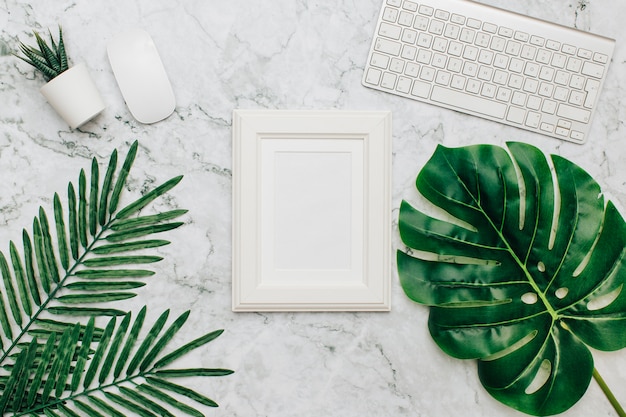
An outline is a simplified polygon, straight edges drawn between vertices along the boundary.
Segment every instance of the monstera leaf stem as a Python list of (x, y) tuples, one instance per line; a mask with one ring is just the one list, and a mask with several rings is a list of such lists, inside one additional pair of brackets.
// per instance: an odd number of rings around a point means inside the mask
[(617, 413), (619, 417), (626, 417), (626, 411), (622, 407), (606, 383), (595, 367), (593, 371), (593, 376), (596, 381), (607, 398)]

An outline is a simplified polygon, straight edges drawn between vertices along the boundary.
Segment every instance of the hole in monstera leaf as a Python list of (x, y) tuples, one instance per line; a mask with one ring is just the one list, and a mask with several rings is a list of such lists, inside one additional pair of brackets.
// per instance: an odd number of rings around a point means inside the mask
[(543, 273), (544, 271), (545, 273), (546, 268), (544, 263), (540, 261), (539, 260), (537, 267), (539, 271)]
[(617, 299), (621, 292), (623, 287), (623, 284), (617, 288), (606, 294), (597, 297), (588, 302), (587, 306), (588, 310), (592, 311), (596, 311), (605, 308), (611, 304)]
[(524, 294), (523, 294), (521, 298), (523, 303), (530, 305), (537, 303), (538, 299), (537, 293), (529, 292)]
[(552, 366), (550, 361), (548, 359), (544, 359), (541, 364), (535, 376), (532, 381), (525, 390), (525, 394), (530, 395), (535, 393), (541, 389), (546, 383), (550, 378)]
[(555, 296), (560, 299), (564, 299), (567, 295), (570, 289), (563, 287), (558, 289), (555, 292)]

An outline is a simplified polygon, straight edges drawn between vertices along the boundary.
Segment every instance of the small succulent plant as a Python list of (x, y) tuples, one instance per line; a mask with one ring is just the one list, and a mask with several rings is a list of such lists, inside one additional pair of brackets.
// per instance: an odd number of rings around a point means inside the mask
[(41, 72), (48, 82), (59, 75), (63, 72), (68, 69), (68, 61), (63, 40), (63, 36), (61, 27), (59, 27), (59, 34), (57, 43), (53, 38), (50, 32), (50, 45), (45, 41), (39, 33), (34, 32), (37, 43), (37, 48), (20, 42), (20, 49), (24, 56), (15, 55)]

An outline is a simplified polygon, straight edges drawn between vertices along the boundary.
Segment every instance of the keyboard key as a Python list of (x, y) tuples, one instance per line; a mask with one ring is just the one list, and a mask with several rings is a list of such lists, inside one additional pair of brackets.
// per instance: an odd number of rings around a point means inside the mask
[(485, 33), (480, 32), (479, 34), (478, 32), (475, 38), (475, 45), (479, 47), (486, 48), (489, 46), (490, 42), (491, 36)]
[(442, 53), (446, 52), (448, 44), (447, 40), (443, 38), (437, 37), (433, 42), (432, 49), (438, 52), (442, 52)]
[(449, 54), (458, 57), (460, 57), (463, 51), (463, 46), (461, 43), (457, 42), (451, 42), (449, 43), (448, 52)]
[(396, 90), (402, 93), (407, 94), (411, 91), (412, 81), (410, 78), (400, 76), (397, 83)]
[(529, 96), (526, 105), (529, 109), (536, 110), (540, 110), (542, 101), (540, 97), (536, 96)]
[(522, 42), (528, 42), (530, 38), (530, 36), (528, 33), (520, 31), (516, 31), (514, 37), (514, 39)]
[(403, 12), (400, 12), (399, 17), (397, 23), (403, 26), (410, 27), (411, 27), (413, 23), (413, 17), (415, 16), (411, 13), (405, 11), (401, 11)]
[(592, 62), (586, 61), (588, 62), (585, 62), (582, 68), (582, 74), (585, 75), (596, 78), (601, 78), (604, 74), (604, 66)]
[(377, 53), (373, 53), (370, 62), (371, 65), (378, 68), (385, 69), (387, 68), (390, 58), (386, 55), (385, 55)]
[(438, 86), (434, 86), (431, 97), (432, 100), (449, 106), (461, 109), (470, 110), (494, 118), (503, 119), (506, 113), (507, 106), (502, 103), (494, 102), (493, 100), (487, 99), (462, 92), (445, 88)]
[(558, 68), (564, 68), (565, 66), (567, 57), (561, 54), (555, 53), (552, 58), (551, 65)]
[(544, 82), (542, 82), (539, 87), (538, 94), (544, 97), (552, 97), (552, 96), (554, 89), (554, 85), (550, 83)]
[(477, 94), (481, 91), (481, 82), (477, 80), (473, 79), (469, 79), (466, 85), (466, 91), (470, 93)]
[(507, 44), (505, 52), (509, 55), (518, 56), (520, 52), (521, 48), (521, 43), (509, 40)]
[(417, 37), (417, 32), (411, 29), (405, 28), (402, 34), (402, 41), (405, 43), (411, 44), (415, 44)]
[(565, 88), (558, 86), (555, 89), (554, 93), (553, 98), (559, 101), (566, 101), (568, 97), (569, 93), (569, 90)]
[(396, 42), (382, 38), (377, 38), (374, 48), (376, 51), (386, 53), (386, 54), (398, 56), (400, 52), (401, 48), (401, 43)]
[(545, 100), (542, 107), (542, 112), (549, 114), (555, 114), (557, 105), (557, 103), (551, 100)]
[(551, 59), (552, 53), (549, 51), (544, 49), (540, 49), (537, 53), (535, 59), (537, 62), (545, 64), (549, 64)]
[(459, 38), (462, 42), (469, 43), (473, 43), (475, 35), (476, 32), (473, 30), (465, 28), (464, 27), (461, 31)]
[(392, 39), (399, 40), (402, 30), (400, 27), (384, 22), (382, 22), (379, 29), (379, 35)]
[(497, 91), (497, 87), (493, 84), (485, 83), (482, 87), (481, 92), (480, 94), (485, 97), (492, 98), (496, 97), (495, 96)]
[(426, 66), (422, 66), (422, 69), (420, 73), (420, 79), (424, 80), (425, 81), (433, 81), (435, 77), (436, 72), (434, 68)]
[(414, 12), (417, 11), (418, 5), (417, 3), (407, 0), (406, 0), (403, 5), (403, 8), (410, 11)]
[(530, 39), (530, 43), (536, 46), (540, 46), (540, 47), (544, 45), (545, 39), (542, 37), (534, 35), (532, 35)]
[(444, 32), (444, 36), (451, 39), (457, 39), (459, 35), (460, 31), (460, 26), (450, 23), (446, 25), (446, 28)]
[(381, 87), (389, 89), (394, 89), (397, 77), (396, 75), (388, 72), (385, 72), (382, 77), (380, 84)]
[(390, 71), (398, 73), (402, 73), (404, 69), (404, 67), (405, 61), (401, 59), (397, 58), (391, 58), (391, 63), (389, 67)]
[(423, 15), (430, 16), (432, 16), (434, 12), (434, 8), (426, 5), (420, 5), (419, 8), (419, 13)]
[(432, 44), (433, 36), (427, 33), (423, 32), (419, 34), (417, 41), (417, 45), (426, 48), (430, 48), (431, 44)]
[(522, 48), (520, 55), (523, 58), (529, 60), (534, 60), (536, 54), (537, 48), (533, 46), (528, 45), (524, 45)]
[(488, 32), (493, 34), (497, 32), (498, 26), (494, 24), (486, 22), (485, 22), (482, 27), (485, 32)]
[(422, 64), (426, 64), (426, 65), (430, 64), (430, 63), (432, 56), (432, 52), (429, 50), (420, 48), (417, 54), (416, 61)]
[(584, 123), (589, 123), (591, 114), (590, 111), (571, 106), (561, 103), (558, 108), (557, 112), (557, 116)]
[(584, 133), (582, 132), (573, 130), (572, 132), (571, 130), (570, 137), (573, 139), (577, 141), (581, 141), (584, 140)]
[(492, 37), (490, 48), (495, 51), (502, 52), (503, 52), (506, 46), (506, 42), (504, 38), (498, 37)]
[(426, 82), (418, 81), (420, 80), (415, 80), (411, 92), (412, 95), (423, 98), (428, 98), (430, 94), (431, 84)]
[(461, 25), (465, 24), (465, 20), (466, 20), (465, 16), (464, 16), (457, 14), (452, 14), (451, 18), (451, 22)]
[(580, 91), (572, 91), (570, 94), (569, 103), (576, 106), (582, 106), (584, 102), (585, 95), (586, 94)]
[(467, 45), (464, 49), (463, 56), (464, 59), (472, 61), (475, 61), (478, 57), (479, 49), (471, 45)]
[(378, 69), (374, 68), (369, 68), (366, 75), (365, 81), (370, 84), (374, 85), (378, 85), (382, 75), (382, 71)]
[(405, 68), (405, 74), (408, 76), (416, 78), (419, 75), (420, 65), (412, 62), (408, 62)]
[(429, 19), (427, 17), (421, 16), (415, 16), (414, 24), (413, 27), (421, 31), (426, 31), (428, 28), (429, 23)]
[(524, 74), (528, 76), (533, 78), (538, 77), (539, 73), (539, 65), (533, 62), (527, 62), (524, 69)]
[(505, 27), (500, 27), (498, 31), (498, 34), (506, 38), (512, 38), (514, 33), (513, 29), (512, 29)]
[(524, 93), (518, 91), (514, 91), (512, 96), (511, 103), (518, 106), (525, 106), (526, 102), (527, 95)]
[(417, 48), (413, 46), (409, 45), (404, 45), (402, 49), (401, 57), (405, 59), (406, 60), (411, 61), (415, 60), (417, 52)]
[(438, 20), (439, 19), (447, 21), (449, 19), (450, 15), (451, 14), (447, 11), (438, 9), (435, 12), (435, 16)]
[(445, 23), (439, 20), (432, 20), (429, 27), (429, 32), (436, 35), (442, 35), (445, 27)]
[(392, 5), (390, 6), (400, 7), (402, 2), (402, 0), (387, 0), (387, 4)]
[(585, 77), (578, 75), (573, 75), (570, 80), (570, 84), (569, 85), (570, 87), (575, 89), (579, 89), (579, 90), (583, 88), (585, 84)]
[(585, 90), (587, 94), (584, 105), (584, 107), (588, 108), (592, 108), (594, 105), (599, 92), (600, 82), (594, 79), (588, 79), (585, 86)]
[(463, 90), (465, 87), (466, 78), (460, 75), (455, 74), (452, 77), (450, 85), (451, 87), (459, 90)]
[(541, 120), (541, 114), (536, 112), (529, 112), (526, 118), (526, 122), (525, 124), (529, 127), (534, 128), (538, 128), (539, 125)]
[(466, 23), (468, 27), (476, 29), (480, 29), (481, 25), (481, 21), (476, 19), (470, 18), (468, 18)]
[(569, 83), (569, 79), (570, 75), (568, 72), (559, 70), (560, 71), (556, 71), (556, 75), (554, 81), (555, 83), (560, 85), (567, 86)]
[(566, 54), (571, 55), (575, 55), (576, 53), (577, 48), (575, 46), (567, 44), (563, 44), (561, 50)]
[(398, 16), (398, 10), (394, 8), (388, 7), (387, 6), (384, 10), (382, 17), (383, 20), (389, 22), (395, 22)]
[(595, 53), (593, 57), (593, 60), (600, 63), (606, 64), (608, 61), (608, 56), (604, 54), (600, 53)]
[(560, 42), (552, 40), (548, 40), (546, 43), (546, 48), (557, 51), (560, 50)]
[(510, 107), (507, 116), (507, 120), (514, 123), (521, 124), (523, 123), (525, 118), (526, 112), (524, 109), (516, 107)]
[(512, 90), (509, 89), (504, 87), (499, 87), (497, 92), (496, 99), (500, 101), (507, 102), (509, 102), (511, 98), (512, 94)]
[(572, 72), (576, 72), (576, 73), (580, 71), (582, 64), (582, 60), (574, 57), (570, 57), (568, 60), (566, 68), (567, 70)]
[(580, 48), (578, 51), (578, 57), (585, 59), (591, 59), (593, 55), (592, 51), (586, 49)]
[(554, 130), (554, 125), (549, 123), (544, 123), (546, 122), (542, 123), (541, 122), (540, 129), (545, 132), (552, 133)]
[(448, 86), (452, 77), (452, 74), (448, 72), (442, 71), (438, 71), (434, 82), (440, 85)]

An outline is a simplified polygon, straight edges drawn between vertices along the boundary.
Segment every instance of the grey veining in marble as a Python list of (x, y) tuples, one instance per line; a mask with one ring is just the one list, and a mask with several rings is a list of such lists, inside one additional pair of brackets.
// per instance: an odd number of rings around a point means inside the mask
[[(182, 339), (189, 339), (221, 327), (227, 331), (194, 357), (195, 365), (227, 367), (237, 372), (227, 378), (198, 381), (198, 388), (222, 405), (207, 416), (252, 417), (442, 417), (447, 416), (500, 417), (521, 415), (492, 399), (479, 385), (475, 362), (450, 359), (434, 345), (426, 328), (428, 310), (405, 298), (394, 273), (391, 313), (326, 313), (236, 314), (231, 312), (231, 111), (236, 108), (378, 110), (393, 111), (393, 218), (402, 199), (415, 200), (414, 178), (437, 145), (456, 146), (480, 143), (504, 144), (508, 140), (524, 141), (565, 157), (589, 171), (624, 214), (626, 205), (626, 126), (626, 70), (626, 3), (622, 0), (481, 0), (486, 3), (617, 38), (617, 48), (587, 145), (567, 143), (364, 88), (359, 82), (381, 0), (227, 0), (40, 1), (2, 0), (0, 8), (0, 246), (20, 238), (21, 228), (28, 226), (40, 205), (50, 209), (53, 192), (61, 192), (95, 156), (105, 161), (115, 147), (123, 154), (133, 140), (141, 141), (127, 198), (180, 173), (186, 178), (157, 206), (189, 208), (184, 227), (170, 234), (172, 245), (160, 250), (165, 259), (158, 267), (158, 273), (133, 306), (147, 304), (152, 315), (170, 307), (173, 313), (193, 310)], [(18, 40), (32, 41), (32, 30), (62, 27), (72, 62), (85, 61), (108, 106), (95, 120), (72, 132), (52, 110), (38, 91), (44, 79), (9, 53), (17, 49)], [(153, 36), (171, 80), (178, 103), (174, 115), (153, 125), (138, 124), (126, 109), (106, 58), (106, 42), (116, 33), (133, 26), (143, 27)], [(626, 351), (594, 354), (597, 367), (625, 406)], [(566, 414), (570, 417), (617, 416), (593, 380), (585, 397)], [(402, 247), (394, 225), (393, 248)]]

